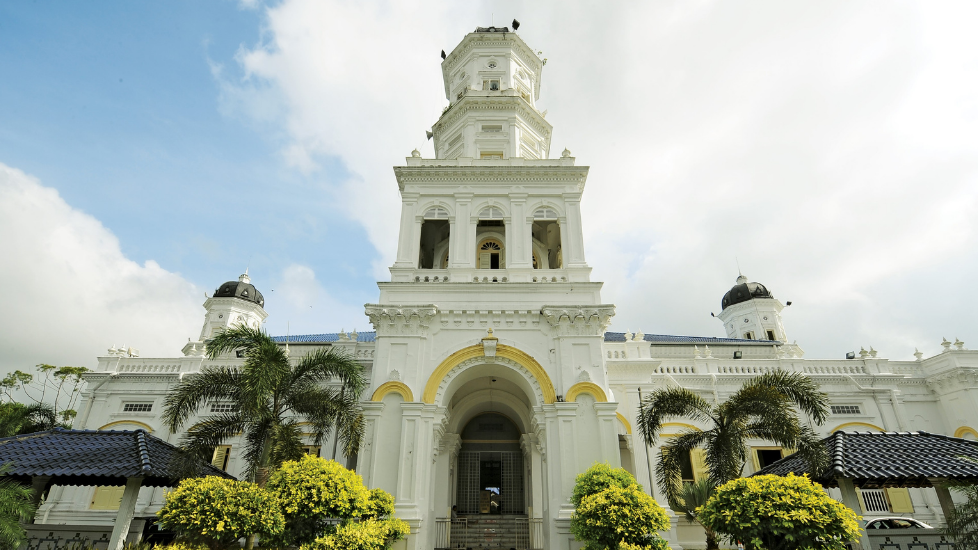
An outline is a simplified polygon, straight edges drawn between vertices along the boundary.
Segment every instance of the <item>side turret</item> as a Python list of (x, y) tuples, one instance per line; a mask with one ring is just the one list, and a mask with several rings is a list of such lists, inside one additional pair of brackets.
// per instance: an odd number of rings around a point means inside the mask
[(216, 333), (229, 327), (240, 325), (258, 328), (268, 315), (264, 308), (264, 297), (252, 283), (247, 271), (235, 281), (228, 281), (219, 286), (211, 297), (207, 298), (203, 305), (206, 310), (204, 322), (198, 341), (188, 341), (182, 350), (185, 355), (203, 355), (206, 341), (214, 337)]
[(741, 274), (737, 279), (735, 284), (723, 297), (721, 303), (722, 311), (717, 317), (722, 321), (728, 338), (778, 341), (787, 343), (787, 337), (782, 323), (781, 314), (784, 307), (762, 283), (750, 282)]

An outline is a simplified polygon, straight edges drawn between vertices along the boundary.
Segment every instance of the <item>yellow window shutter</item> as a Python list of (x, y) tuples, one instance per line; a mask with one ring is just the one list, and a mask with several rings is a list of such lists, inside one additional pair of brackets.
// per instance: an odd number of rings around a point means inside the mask
[(215, 467), (224, 470), (227, 468), (228, 456), (230, 450), (230, 446), (219, 446), (215, 448), (211, 464)]
[(92, 500), (90, 505), (90, 509), (95, 510), (118, 510), (125, 490), (125, 486), (100, 486), (95, 489)]
[(866, 508), (862, 494), (860, 489), (858, 487), (854, 489), (856, 491), (861, 512), (864, 516), (866, 513)]
[(752, 447), (751, 450), (751, 456), (754, 472), (760, 471), (760, 462), (757, 449)]
[(690, 450), (690, 457), (693, 471), (694, 481), (697, 481), (708, 478), (710, 472), (706, 460), (706, 454), (704, 449), (697, 449), (699, 448)]
[(914, 509), (908, 488), (887, 488), (885, 491), (890, 504), (891, 512), (896, 513), (913, 513)]
[(479, 263), (479, 269), (490, 269), (491, 265), (491, 252), (480, 252)]

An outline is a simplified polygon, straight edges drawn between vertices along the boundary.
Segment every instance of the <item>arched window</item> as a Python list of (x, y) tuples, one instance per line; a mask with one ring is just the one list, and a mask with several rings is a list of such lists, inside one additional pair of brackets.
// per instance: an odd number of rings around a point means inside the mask
[(480, 243), (478, 251), (478, 263), (477, 268), (482, 269), (499, 269), (504, 267), (503, 247), (501, 243), (495, 239), (487, 239)]
[(479, 214), (479, 220), (503, 220), (503, 213), (501, 209), (495, 206), (491, 206), (483, 209)]
[[(419, 262), (418, 267), (422, 269), (442, 269), (447, 268), (447, 262), (438, 262), (438, 256), (447, 254), (450, 233), (449, 212), (444, 207), (434, 206), (424, 211), (419, 251)], [(441, 250), (446, 251), (442, 254)]]
[(438, 206), (432, 207), (425, 211), (423, 218), (427, 220), (448, 219), (449, 215), (448, 211), (445, 208)]
[(562, 268), (562, 251), (560, 229), (557, 210), (550, 207), (542, 207), (534, 210), (532, 232), (533, 238), (544, 251), (545, 257), (542, 262), (534, 260), (534, 268), (543, 269), (557, 269)]
[(552, 208), (548, 207), (544, 207), (536, 210), (533, 215), (534, 219), (543, 220), (556, 220), (558, 217), (557, 212)]

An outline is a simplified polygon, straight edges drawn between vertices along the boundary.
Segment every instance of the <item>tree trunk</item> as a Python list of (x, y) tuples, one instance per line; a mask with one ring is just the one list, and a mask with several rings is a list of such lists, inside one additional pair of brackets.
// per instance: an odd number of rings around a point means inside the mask
[(707, 527), (706, 532), (706, 540), (707, 550), (719, 550), (719, 544), (718, 539), (715, 533)]

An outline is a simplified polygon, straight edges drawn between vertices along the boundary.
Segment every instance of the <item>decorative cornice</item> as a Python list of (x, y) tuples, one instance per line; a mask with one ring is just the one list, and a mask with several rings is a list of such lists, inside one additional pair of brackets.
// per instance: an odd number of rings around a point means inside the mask
[(403, 306), (386, 306), (368, 303), (365, 307), (365, 312), (376, 331), (378, 336), (400, 335), (411, 336), (426, 336), (431, 319), (437, 314), (437, 307), (433, 305)]
[(476, 115), (484, 111), (497, 111), (501, 110), (514, 111), (519, 116), (534, 130), (539, 133), (542, 139), (549, 141), (551, 137), (552, 127), (526, 100), (517, 95), (495, 95), (491, 96), (471, 95), (464, 95), (462, 99), (455, 103), (451, 107), (433, 127), (435, 134), (440, 135), (446, 127), (452, 126), (467, 114), (473, 111), (478, 111)]
[[(395, 166), (394, 170), (398, 184), (401, 190), (408, 184), (431, 184), (485, 186), (546, 184), (547, 185), (572, 185), (579, 193), (583, 190), (589, 170), (588, 166), (541, 166), (525, 165), (518, 166), (481, 164), (489, 161), (472, 160), (475, 164), (468, 166), (451, 165), (447, 166), (430, 165), (414, 166)], [(554, 195), (563, 195), (566, 190), (556, 189)]]
[(545, 306), (541, 309), (541, 313), (554, 330), (558, 336), (599, 336), (603, 335), (615, 313), (615, 305), (598, 305), (596, 306)]

